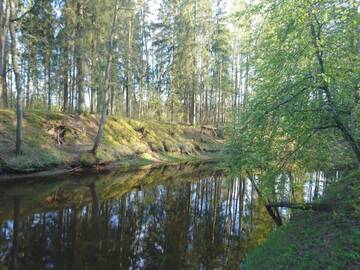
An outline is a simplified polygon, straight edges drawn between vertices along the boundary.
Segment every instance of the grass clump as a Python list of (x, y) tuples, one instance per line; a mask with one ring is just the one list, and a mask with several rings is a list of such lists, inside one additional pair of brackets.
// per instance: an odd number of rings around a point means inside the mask
[(86, 153), (81, 154), (79, 161), (81, 166), (84, 167), (90, 167), (94, 166), (97, 162), (97, 160), (95, 156), (91, 153), (90, 152), (86, 152)]
[(51, 151), (43, 149), (30, 149), (32, 150), (27, 150), (22, 154), (17, 156), (13, 155), (5, 160), (3, 165), (7, 171), (14, 171), (27, 172), (38, 171), (64, 164), (67, 159), (66, 154), (60, 151), (51, 149)]
[(324, 203), (331, 203), (335, 205), (334, 210), (330, 212), (307, 211), (303, 212), (299, 211), (295, 212), (290, 222), (276, 230), (267, 240), (264, 244), (251, 252), (245, 260), (244, 269), (337, 269), (360, 269), (360, 187), (359, 180), (360, 173), (356, 172), (336, 183), (331, 186), (323, 200)]

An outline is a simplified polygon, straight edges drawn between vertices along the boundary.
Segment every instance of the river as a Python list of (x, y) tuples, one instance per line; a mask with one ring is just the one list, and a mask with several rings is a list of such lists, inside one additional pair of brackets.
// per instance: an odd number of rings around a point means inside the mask
[(46, 179), (35, 179), (20, 185), (6, 186), (0, 187), (0, 269), (168, 269), (239, 269), (246, 254), (264, 241), (275, 227), (263, 204), (248, 179), (230, 178), (214, 163), (189, 163), (185, 164), (151, 167), (130, 171), (115, 171), (103, 173), (74, 174)]

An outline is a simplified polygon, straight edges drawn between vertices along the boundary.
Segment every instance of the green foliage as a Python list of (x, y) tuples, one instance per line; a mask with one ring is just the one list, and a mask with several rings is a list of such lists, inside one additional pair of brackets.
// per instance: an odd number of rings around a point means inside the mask
[[(305, 169), (343, 167), (354, 161), (354, 156), (349, 139), (340, 128), (340, 124), (345, 126), (351, 136), (359, 143), (359, 118), (354, 118), (359, 106), (358, 91), (360, 76), (357, 70), (360, 62), (359, 53), (353, 38), (359, 26), (359, 14), (353, 3), (349, 2), (340, 5), (332, 0), (300, 2), (296, 1), (261, 1), (256, 5), (246, 5), (238, 20), (244, 21), (250, 18), (256, 22), (261, 18), (261, 24), (255, 22), (249, 39), (253, 44), (254, 52), (250, 61), (250, 86), (252, 90), (244, 111), (235, 116), (233, 126), (231, 127), (232, 139), (229, 145), (232, 166), (240, 170), (265, 174), (265, 178), (271, 179), (280, 172), (301, 168)], [(324, 63), (324, 71), (319, 60), (319, 56)], [(324, 89), (329, 89), (329, 98)], [(311, 30), (315, 27), (315, 33)]]

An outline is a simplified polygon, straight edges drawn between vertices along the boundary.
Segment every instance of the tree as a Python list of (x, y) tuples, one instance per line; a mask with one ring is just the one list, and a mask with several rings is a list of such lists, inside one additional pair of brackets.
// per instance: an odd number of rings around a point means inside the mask
[(235, 121), (231, 151), (237, 157), (232, 159), (236, 168), (246, 168), (251, 172), (257, 172), (264, 176), (263, 182), (274, 183), (276, 174), (297, 167), (307, 168), (340, 166), (348, 163), (349, 159), (359, 161), (359, 124), (358, 120), (359, 104), (358, 93), (360, 78), (358, 68), (360, 59), (357, 46), (359, 23), (359, 14), (355, 1), (345, 1), (341, 4), (330, 0), (313, 0), (304, 2), (292, 1), (281, 2), (275, 1), (261, 1), (256, 4), (247, 5), (245, 9), (240, 15), (240, 20), (250, 21), (251, 32), (250, 41), (255, 52), (246, 60), (249, 92), (246, 98), (246, 105)]
[(84, 92), (84, 75), (83, 46), (83, 42), (84, 30), (83, 26), (84, 20), (84, 2), (81, 0), (77, 0), (76, 11), (76, 16), (77, 20), (76, 25), (76, 33), (78, 37), (75, 43), (76, 65), (76, 75), (77, 97), (77, 113), (79, 114), (83, 112), (85, 107)]
[(108, 49), (107, 64), (105, 72), (105, 78), (104, 95), (103, 106), (99, 123), (99, 127), (97, 135), (95, 139), (94, 145), (92, 151), (92, 152), (95, 156), (96, 153), (102, 137), (103, 137), (104, 125), (105, 125), (108, 111), (109, 101), (110, 76), (110, 72), (113, 59), (113, 45), (116, 32), (116, 26), (118, 15), (119, 4), (119, 0), (115, 0), (114, 7), (114, 12), (108, 44)]
[(6, 53), (7, 41), (8, 26), (9, 8), (9, 1), (7, 0), (1, 0), (0, 3), (0, 92), (3, 106), (8, 107), (7, 89), (6, 82), (6, 59), (5, 59), (7, 52)]
[[(149, 15), (150, 8), (147, 0), (138, 5), (134, 0), (124, 1), (124, 5), (119, 11), (118, 25), (122, 27), (114, 44), (114, 65), (109, 76), (111, 83), (109, 93), (109, 114), (123, 116), (154, 119), (192, 124), (224, 122), (230, 119), (230, 111), (226, 108), (233, 103), (235, 88), (232, 81), (236, 76), (230, 73), (237, 68), (231, 65), (235, 56), (230, 53), (233, 38), (230, 34), (229, 20), (223, 11), (225, 5), (223, 1), (202, 0), (162, 0), (159, 6), (159, 16), (155, 19)], [(23, 13), (17, 18), (18, 30), (19, 58), (21, 83), (24, 89), (25, 103), (26, 108), (59, 111), (66, 113), (90, 111), (92, 113), (101, 113), (104, 96), (102, 89), (104, 82), (103, 72), (107, 65), (107, 59), (102, 56), (106, 50), (106, 43), (112, 10), (110, 1), (93, 0), (89, 1), (80, 0), (54, 1), (30, 0), (32, 1), (19, 1), (18, 9)], [(0, 47), (3, 54), (0, 58), (4, 88), (9, 81), (8, 91), (2, 91), (3, 103), (8, 102), (12, 108), (14, 92), (12, 74), (6, 66), (11, 67), (6, 41), (2, 41)], [(4, 19), (4, 9), (1, 9), (1, 27), (5, 29)], [(8, 0), (2, 0), (4, 8)], [(5, 30), (0, 37), (6, 38)]]
[(22, 144), (22, 130), (23, 108), (23, 98), (24, 100), (22, 88), (20, 82), (20, 78), (18, 62), (17, 40), (16, 39), (16, 21), (13, 20), (16, 18), (16, 4), (14, 0), (10, 0), (9, 4), (10, 8), (10, 24), (9, 24), (11, 39), (11, 46), (12, 64), (15, 77), (15, 81), (17, 94), (16, 103), (16, 120), (17, 118), (16, 125), (16, 147), (15, 151), (17, 155), (21, 154), (22, 148), (21, 150)]

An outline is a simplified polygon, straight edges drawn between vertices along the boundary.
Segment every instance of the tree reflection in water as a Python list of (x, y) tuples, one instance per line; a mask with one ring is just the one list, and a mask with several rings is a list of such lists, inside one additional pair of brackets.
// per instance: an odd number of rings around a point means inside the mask
[(77, 202), (74, 206), (21, 215), (22, 201), (16, 198), (13, 203), (13, 219), (3, 222), (1, 229), (0, 247), (1, 267), (17, 269), (225, 269), (238, 269), (241, 261), (247, 251), (264, 241), (274, 226), (264, 207), (258, 199), (248, 180), (236, 178), (228, 180), (220, 171), (213, 173), (180, 179), (165, 181), (159, 177), (158, 181), (148, 185), (140, 185), (136, 188), (117, 197), (103, 199), (98, 193), (97, 185), (101, 185), (101, 178), (86, 185), (87, 191), (92, 200), (83, 204)]

